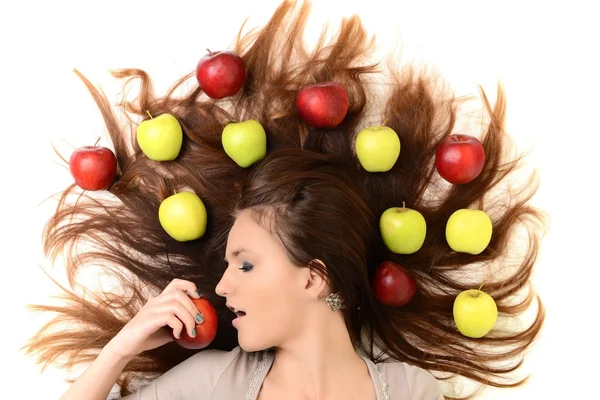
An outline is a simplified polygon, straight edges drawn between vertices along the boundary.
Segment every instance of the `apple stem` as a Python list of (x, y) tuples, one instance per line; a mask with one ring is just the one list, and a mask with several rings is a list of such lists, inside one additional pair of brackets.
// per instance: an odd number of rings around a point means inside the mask
[(151, 114), (147, 109), (146, 112), (150, 118), (150, 119), (154, 119), (153, 118)]
[(478, 297), (481, 292), (482, 287), (483, 287), (487, 280), (487, 279), (488, 278), (484, 279), (480, 286), (477, 290), (477, 295), (474, 297)]
[(207, 47), (206, 51), (211, 55), (214, 53), (209, 49)]
[(403, 206), (402, 208), (405, 208), (405, 202), (404, 201), (402, 202)]
[(98, 147), (97, 146), (101, 139), (101, 137), (98, 137), (97, 141), (95, 142), (94, 147)]
[(387, 118), (386, 119), (382, 124), (382, 125), (380, 126), (385, 127), (387, 122), (388, 122), (390, 118), (389, 117)]

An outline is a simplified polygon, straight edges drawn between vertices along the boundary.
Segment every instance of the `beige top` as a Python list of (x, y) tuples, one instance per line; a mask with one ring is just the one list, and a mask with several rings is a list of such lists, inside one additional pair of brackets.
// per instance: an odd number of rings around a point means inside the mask
[[(208, 350), (197, 353), (154, 380), (134, 394), (122, 398), (132, 400), (256, 400), (260, 389), (274, 361), (274, 352), (270, 351), (248, 353), (237, 347), (230, 352), (214, 350)], [(426, 370), (400, 362), (387, 362), (375, 364), (366, 357), (362, 357), (367, 366), (376, 390), (377, 400), (444, 400), (436, 379)]]

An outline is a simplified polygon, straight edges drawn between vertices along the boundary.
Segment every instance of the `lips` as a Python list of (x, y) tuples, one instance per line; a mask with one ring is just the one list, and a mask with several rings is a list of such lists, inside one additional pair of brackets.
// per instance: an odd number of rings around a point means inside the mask
[(231, 306), (228, 304), (227, 303), (227, 308), (228, 308), (237, 315), (238, 318), (242, 317), (246, 315), (246, 312), (242, 310), (235, 307)]
[(237, 325), (240, 321), (242, 319), (246, 316), (246, 312), (242, 310), (232, 306), (228, 304), (226, 304), (227, 308), (228, 308), (233, 312), (235, 313), (237, 317), (236, 318), (232, 320), (232, 325), (237, 328)]

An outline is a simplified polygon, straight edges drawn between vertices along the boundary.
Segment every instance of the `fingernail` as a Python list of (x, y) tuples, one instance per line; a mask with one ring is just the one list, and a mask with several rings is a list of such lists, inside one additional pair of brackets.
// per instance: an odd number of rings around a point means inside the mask
[(200, 293), (197, 289), (195, 293), (197, 297), (201, 297)]
[(203, 316), (199, 313), (197, 313), (196, 318), (196, 320), (199, 324), (203, 322), (204, 320)]
[(196, 335), (196, 331), (195, 327), (192, 331), (192, 337), (195, 337)]

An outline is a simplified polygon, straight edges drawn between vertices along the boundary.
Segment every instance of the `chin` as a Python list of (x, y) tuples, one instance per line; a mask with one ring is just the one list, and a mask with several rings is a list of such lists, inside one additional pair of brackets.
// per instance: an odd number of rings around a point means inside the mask
[(273, 346), (258, 344), (259, 343), (254, 343), (242, 341), (240, 340), (239, 342), (240, 348), (246, 352), (257, 352), (266, 350), (271, 348)]
[(248, 338), (242, 335), (238, 334), (238, 341), (240, 348), (246, 352), (257, 352), (266, 350), (274, 347), (274, 345), (265, 341), (263, 337), (262, 340), (258, 340), (257, 341), (258, 337)]

